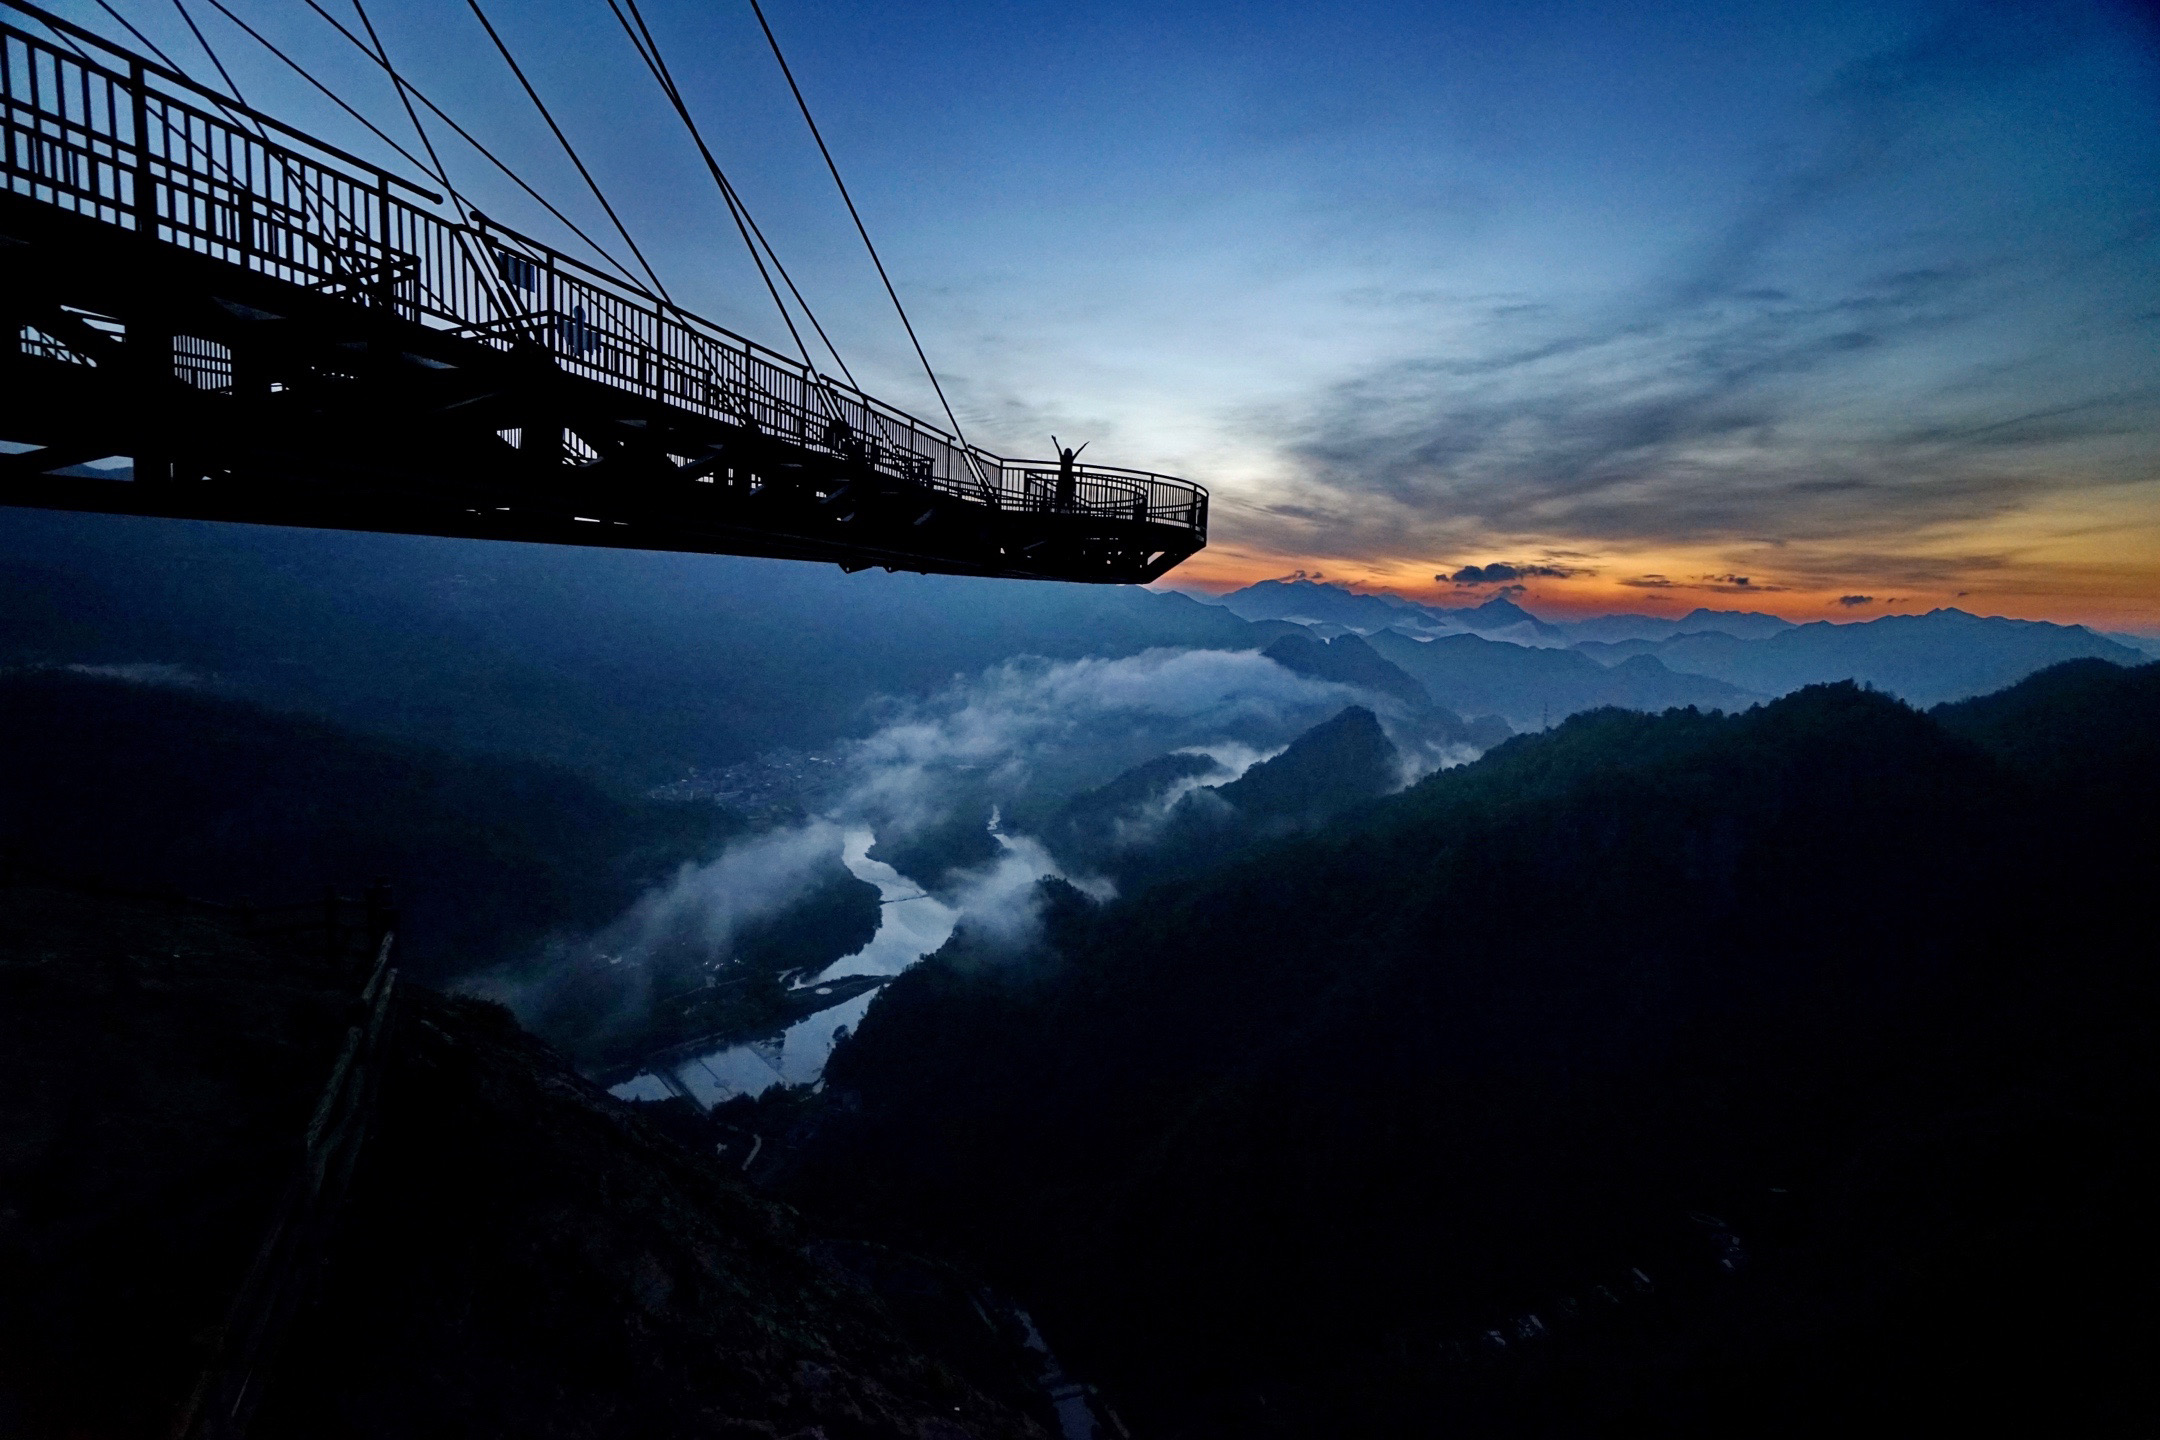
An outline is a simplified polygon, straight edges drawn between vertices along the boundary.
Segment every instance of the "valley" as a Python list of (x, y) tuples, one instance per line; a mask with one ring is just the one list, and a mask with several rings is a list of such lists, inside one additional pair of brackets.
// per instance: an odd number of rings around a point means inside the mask
[[(575, 1077), (582, 1107), (648, 1139), (628, 1167), (689, 1164), (750, 1206), (783, 1201), (849, 1274), (939, 1274), (913, 1346), (960, 1348), (985, 1396), (1073, 1433), (1191, 1437), (1395, 1432), (1439, 1423), (1465, 1434), (1802, 1431), (1830, 1424), (1902, 1366), (1901, 1405), (2102, 1419), (2122, 1405), (2117, 1339), (2052, 1339), (2031, 1317), (2100, 1301), (2086, 1281), (2144, 1194), (2107, 1155), (2143, 1156), (2155, 1090), (2141, 1041), (2153, 996), (2125, 946), (2150, 848), (2156, 666), (2092, 631), (1939, 614), (1811, 630), (1745, 614), (1552, 622), (1500, 603), (1457, 614), (1299, 581), (1224, 598), (1074, 592), (993, 617), (966, 603), (969, 581), (796, 585), (785, 601), (822, 621), (773, 629), (757, 565), (589, 608), (560, 598), (614, 585), (613, 557), (478, 557), (397, 540), (201, 535), (186, 564), (255, 600), (189, 635), (118, 622), (81, 647), (34, 606), (9, 609), (0, 716), (20, 764), (0, 784), (0, 845), (17, 885), (198, 896), (238, 913), (380, 878), (397, 898), (410, 1072), (384, 1142), (398, 1155), (464, 1046)], [(92, 524), (39, 522), (40, 564), (71, 564), (117, 615), (151, 615), (170, 560)], [(445, 741), (413, 699), (453, 672), (470, 689), (516, 673), (502, 724)], [(395, 619), (259, 597), (349, 583), (352, 548), (405, 580)], [(688, 729), (616, 719), (592, 700), (654, 687), (695, 699)], [(2015, 1382), (2010, 1345), (2093, 1380), (2080, 1409)], [(943, 673), (851, 668), (847, 654), (900, 649), (933, 615)], [(1057, 1360), (1013, 1359), (946, 1304), (1052, 1346)], [(475, 629), (475, 559), (518, 596)], [(342, 626), (349, 649), (307, 651), (284, 617)], [(333, 1303), (397, 1309), (344, 1264)], [(515, 1170), (542, 1142), (514, 1126), (484, 1141)], [(750, 721), (776, 703), (795, 728), (774, 745)], [(787, 674), (816, 674), (820, 694), (772, 698)], [(406, 1243), (355, 1219), (377, 1257)], [(733, 637), (722, 681), (706, 635)]]

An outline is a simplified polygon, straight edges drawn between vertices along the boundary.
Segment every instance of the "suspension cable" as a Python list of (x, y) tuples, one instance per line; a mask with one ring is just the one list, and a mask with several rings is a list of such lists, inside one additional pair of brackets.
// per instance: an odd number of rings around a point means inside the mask
[(753, 11), (863, 242), (932, 386), (965, 453), (972, 455), (972, 449), (918, 337), (826, 143), (758, 0), (748, 0)]
[(173, 0), (175, 8), (225, 84), (227, 89), (242, 106), (247, 106), (246, 97), (206, 38), (182, 0)]
[[(709, 148), (688, 109), (633, 0), (622, 0), (638, 23), (635, 31), (615, 0), (607, 1), (690, 135), (722, 195), (758, 271), (813, 379), (818, 381), (817, 390), (837, 416), (837, 404), (825, 386), (799, 330), (754, 241), (747, 212)], [(645, 42), (639, 43), (639, 30), (644, 32)]]
[[(302, 181), (281, 146), (274, 145), (223, 62), (181, 0), (174, 0), (175, 8), (231, 92), (237, 111), (209, 88), (203, 91), (237, 128), (252, 132), (265, 148), (266, 159), (274, 152), (304, 212), (328, 234), (330, 228), (322, 197)], [(209, 0), (225, 16), (378, 135), (398, 153), (427, 174), (427, 166), (403, 148), (231, 12), (220, 0)], [(96, 0), (102, 10), (176, 74), (187, 74), (177, 61), (122, 15), (108, 0)], [(214, 172), (222, 170), (236, 189), (245, 183), (205, 147), (198, 147), (191, 130), (183, 131), (191, 155), (199, 150)], [(448, 182), (438, 174), (436, 178), (448, 188)]]
[[(102, 10), (163, 63), (173, 73), (184, 76), (188, 72), (170, 55), (152, 41), (106, 0), (96, 0)], [(224, 170), (228, 181), (238, 187), (240, 182), (228, 165), (218, 159), (205, 145), (198, 146), (191, 127), (183, 131), (190, 158), (199, 150), (213, 172)], [(241, 124), (241, 114), (228, 107), (214, 89), (204, 86), (204, 92), (236, 126)], [(245, 102), (236, 96), (234, 101), (244, 106)]]
[(96, 0), (100, 7), (116, 22), (171, 70), (183, 76), (187, 73), (172, 58), (145, 35), (106, 0)]
[(206, 0), (210, 5), (250, 38), (306, 81), (398, 155), (424, 173), (428, 170), (426, 164), (291, 57), (246, 22), (220, 0)]
[[(323, 197), (306, 184), (292, 162), (281, 156), (278, 162), (290, 191), (298, 196), (303, 213), (327, 232), (329, 211), (323, 202)], [(250, 108), (243, 92), (182, 0), (173, 0), (174, 7), (244, 112)], [(261, 123), (228, 111), (228, 116), (244, 129), (251, 129), (264, 146), (266, 160), (274, 150), (282, 152), (283, 147), (274, 146), (267, 131)], [(220, 3), (220, 11), (229, 14)]]
[[(724, 175), (719, 175), (723, 195), (733, 212), (739, 216), (738, 227), (745, 226), (767, 258), (848, 384), (859, 392), (861, 387), (784, 264), (741, 197)], [(617, 19), (622, 22), (641, 58), (666, 90), (673, 90), (672, 76), (658, 59), (657, 41), (647, 29), (642, 40), (617, 10)], [(643, 15), (637, 14), (638, 26), (644, 28)]]
[[(632, 270), (572, 220), (409, 80), (406, 85), (413, 97), (513, 183), (634, 286), (640, 283)], [(404, 149), (269, 42), (257, 34), (258, 41), (337, 102), (422, 171), (428, 170), (425, 163)], [(311, 10), (374, 65), (381, 67), (383, 63), (364, 42), (314, 0), (304, 0)], [(223, 11), (221, 0), (208, 0)]]
[(361, 0), (352, 0), (353, 6), (373, 48), (374, 57), (391, 80), (394, 89), (427, 155), (431, 174), (444, 188), (463, 220), (471, 208), (449, 180), (447, 172), (407, 93), (404, 79), (388, 59), (386, 50), (365, 10)]
[(662, 281), (566, 136), (481, 7), (477, 0), (466, 1), (499, 53), (599, 204), (642, 268), (660, 298), (674, 304)]
[[(640, 60), (644, 60), (648, 69), (689, 129), (692, 140), (698, 140), (698, 149), (704, 152), (706, 163), (719, 183), (719, 195), (728, 207), (728, 214), (734, 218), (734, 227), (739, 234), (747, 229), (747, 235), (743, 235), (743, 244), (750, 247), (750, 259), (758, 264), (758, 273), (766, 268), (757, 256), (761, 245), (775, 272), (804, 312), (804, 316), (825, 348), (825, 352), (847, 380), (858, 391), (863, 388), (855, 380), (855, 372), (847, 367), (847, 360), (825, 332), (825, 328), (801, 289), (780, 258), (780, 253), (758, 225), (758, 218), (750, 213), (750, 205), (713, 161), (713, 155), (704, 148), (704, 136), (698, 133), (698, 124), (690, 119), (680, 91), (676, 91), (675, 77), (659, 54), (659, 42), (646, 27), (646, 17), (637, 11), (635, 4), (631, 4), (631, 13), (637, 16), (637, 28), (644, 31), (644, 39), (640, 39), (628, 20), (616, 6), (616, 0), (609, 0), (609, 9), (616, 12), (616, 20), (629, 36)], [(801, 349), (801, 335), (795, 335), (795, 322), (788, 320), (787, 304), (780, 304), (780, 296), (773, 296), (773, 302), (780, 305), (780, 317), (788, 323), (788, 332), (795, 336), (796, 347)], [(816, 365), (812, 365), (808, 352), (804, 352), (804, 362), (816, 374)], [(771, 290), (771, 282), (768, 278), (764, 286)], [(833, 398), (827, 397), (827, 405)]]
[(76, 57), (87, 66), (97, 68), (99, 63), (66, 31), (59, 28), (49, 19), (38, 13), (37, 18), (51, 34), (54, 41)]
[[(187, 70), (120, 13), (108, 0), (95, 0), (100, 8), (176, 75), (187, 76)], [(245, 114), (246, 103), (234, 86), (232, 100), (243, 108), (235, 112), (214, 89), (206, 86), (202, 91), (236, 126), (253, 129), (261, 137), (261, 125)], [(202, 151), (205, 160), (215, 168), (226, 170), (227, 178), (237, 184), (237, 178), (206, 149)], [(186, 141), (192, 153), (198, 146), (190, 133)], [(216, 64), (216, 58), (205, 42), (204, 47)], [(221, 64), (217, 67), (222, 75), (224, 70)], [(230, 77), (226, 76), (227, 84), (231, 85)], [(202, 39), (199, 30), (196, 38)], [(187, 18), (183, 8), (183, 18)]]
[[(256, 119), (241, 91), (180, 0), (175, 0), (176, 8), (230, 91), (233, 104), (229, 104), (213, 89), (205, 86), (203, 92), (237, 129), (253, 134), (264, 145), (266, 158), (283, 147), (274, 146), (260, 121)], [(108, 0), (96, 0), (102, 10), (177, 75), (186, 76), (186, 69), (121, 14)], [(190, 156), (199, 152), (213, 173), (223, 171), (234, 188), (246, 188), (239, 176), (204, 144), (199, 146), (190, 126), (182, 132)], [(280, 166), (306, 209), (311, 198), (308, 188), (299, 182), (288, 159), (280, 159)]]
[[(472, 217), (476, 211), (452, 182), (407, 92), (406, 82), (388, 59), (387, 50), (366, 12), (362, 0), (352, 0), (355, 11), (374, 48), (377, 58), (390, 77), (400, 100), (430, 160), (434, 162), (436, 176), (459, 213), (462, 232), (475, 233)], [(484, 247), (474, 247), (478, 252), (472, 256), (476, 268), (499, 312), (506, 318), (516, 312)]]
[[(222, 15), (398, 154), (442, 185), (468, 227), (479, 213), (454, 183), (413, 103), (416, 99), (612, 267), (636, 283), (628, 268), (406, 79), (388, 58), (387, 49), (361, 0), (351, 0), (368, 40), (362, 41), (313, 0), (304, 2), (390, 77), (427, 159), (414, 155), (219, 0), (208, 0)], [(706, 143), (635, 0), (621, 0), (629, 18), (615, 0), (608, 5), (693, 140), (730, 213), (758, 271), (828, 408), (836, 404), (810, 355), (792, 313), (772, 278), (776, 272), (849, 385), (861, 392), (851, 370)], [(757, 0), (751, 6), (949, 421), (970, 468), (982, 479), (973, 451), (946, 396)], [(656, 272), (476, 0), (466, 2), (662, 299), (677, 309)], [(174, 0), (175, 8), (235, 100), (245, 110), (246, 97), (182, 0)], [(177, 72), (178, 64), (106, 0), (95, 2), (140, 43)], [(499, 289), (491, 266), (481, 263), (482, 279), (491, 292)]]

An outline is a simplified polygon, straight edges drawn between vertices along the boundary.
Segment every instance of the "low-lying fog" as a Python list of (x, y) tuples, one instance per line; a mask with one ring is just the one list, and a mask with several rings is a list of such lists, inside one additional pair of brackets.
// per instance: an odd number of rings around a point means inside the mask
[[(655, 998), (652, 974), (661, 957), (695, 949), (709, 974), (725, 974), (736, 936), (806, 898), (836, 857), (852, 876), (877, 887), (882, 903), (874, 939), (811, 976), (789, 975), (790, 996), (844, 977), (896, 974), (942, 946), (957, 927), (1023, 941), (1032, 929), (1039, 879), (1054, 875), (1101, 899), (1115, 894), (1113, 881), (1062, 860), (1041, 837), (1067, 803), (1140, 765), (1179, 752), (1198, 757), (1184, 775), (1135, 799), (1114, 815), (1115, 844), (1144, 846), (1177, 802), (1195, 788), (1224, 785), (1351, 703), (1372, 706), (1392, 732), (1397, 720), (1384, 697), (1295, 673), (1256, 652), (1161, 649), (1122, 659), (1013, 660), (953, 682), (925, 700), (886, 702), (876, 730), (839, 751), (838, 776), (806, 801), (808, 817), (745, 836), (709, 863), (686, 866), (594, 936), (557, 943), (547, 961), (485, 987), (530, 1020), (566, 964), (604, 962), (620, 979), (608, 992), (620, 1014), (588, 1017), (596, 1024), (634, 1027)], [(799, 1021), (776, 1038), (723, 1046), (616, 1086), (619, 1095), (655, 1098), (678, 1089), (707, 1104), (781, 1083), (813, 1083), (819, 1076), (839, 1030), (857, 1024), (875, 998), (874, 989)]]
[[(737, 1094), (760, 1094), (775, 1083), (806, 1084), (817, 1081), (840, 1032), (858, 1023), (876, 995), (873, 991), (853, 997), (788, 1027), (779, 1037), (723, 1047), (667, 1067), (668, 1078), (708, 1108)], [(829, 980), (861, 975), (895, 975), (942, 946), (954, 930), (963, 911), (928, 893), (889, 865), (869, 857), (874, 833), (862, 828), (847, 832), (841, 858), (851, 874), (879, 887), (882, 913), (877, 934), (867, 946), (837, 961), (798, 987), (814, 990)], [(668, 1083), (649, 1070), (613, 1088), (625, 1099), (660, 1099), (672, 1092)]]

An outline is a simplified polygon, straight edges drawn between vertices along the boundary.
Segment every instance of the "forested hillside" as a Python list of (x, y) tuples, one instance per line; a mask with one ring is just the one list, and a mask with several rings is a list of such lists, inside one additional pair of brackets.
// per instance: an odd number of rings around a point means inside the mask
[(526, 954), (553, 930), (602, 925), (681, 862), (715, 853), (739, 825), (713, 805), (671, 805), (613, 794), (566, 770), (530, 762), (474, 757), (370, 737), (206, 694), (63, 671), (0, 673), (0, 728), (11, 762), (0, 770), (0, 849), (42, 874), (127, 888), (174, 889), (213, 900), (279, 904), (319, 897), (327, 885), (353, 894), (379, 876), (390, 879), (405, 918), (407, 964), (436, 982)]
[(2120, 1379), (2141, 1327), (2063, 1327), (2054, 1317), (2132, 1304), (2114, 1238), (2141, 1226), (2156, 1130), (2150, 971), (2130, 946), (2144, 901), (2111, 878), (2152, 865), (2154, 835), (2076, 777), (2149, 795), (2160, 669), (2064, 668), (1935, 719), (1849, 685), (1816, 687), (1742, 716), (1594, 712), (1202, 878), (1098, 908), (1061, 891), (1035, 949), (1017, 956), (967, 936), (890, 987), (827, 1071), (832, 1088), (788, 1185), (812, 1211), (977, 1260), (1034, 1298), (1054, 1339), (1095, 1365), (1159, 1434), (1820, 1434), (1855, 1420), (2102, 1434), (2136, 1410)]

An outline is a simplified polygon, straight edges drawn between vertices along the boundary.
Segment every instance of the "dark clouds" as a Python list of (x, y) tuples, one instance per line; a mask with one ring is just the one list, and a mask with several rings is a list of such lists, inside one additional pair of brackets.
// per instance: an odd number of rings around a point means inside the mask
[(1468, 565), (1449, 573), (1435, 574), (1435, 581), (1462, 586), (1509, 585), (1530, 578), (1567, 578), (1581, 572), (1572, 568), (1543, 564), (1520, 564), (1505, 562), (1494, 562), (1484, 565)]

